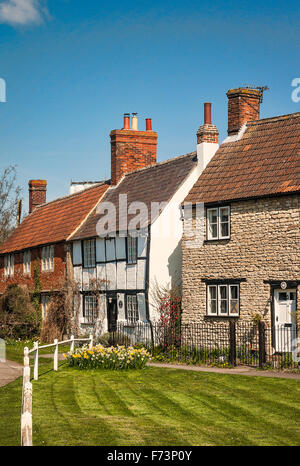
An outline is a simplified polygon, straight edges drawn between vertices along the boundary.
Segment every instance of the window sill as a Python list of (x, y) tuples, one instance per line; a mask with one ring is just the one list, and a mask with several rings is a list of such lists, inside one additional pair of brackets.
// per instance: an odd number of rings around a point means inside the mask
[(205, 317), (206, 318), (212, 319), (210, 318), (217, 319), (227, 319), (227, 320), (232, 318), (236, 319), (240, 317), (239, 313), (238, 315), (210, 315), (206, 314)]
[(231, 238), (229, 237), (227, 238), (211, 239), (206, 239), (202, 242), (205, 244), (209, 243), (224, 242), (229, 242)]

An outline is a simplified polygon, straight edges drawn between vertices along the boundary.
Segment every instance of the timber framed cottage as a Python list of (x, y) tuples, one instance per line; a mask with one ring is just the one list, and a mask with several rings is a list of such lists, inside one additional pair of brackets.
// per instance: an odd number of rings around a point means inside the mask
[[(183, 323), (204, 322), (219, 323), (234, 319), (238, 322), (262, 318), (272, 330), (272, 347), (276, 352), (290, 351), (290, 343), (297, 334), (297, 305), (300, 295), (300, 113), (259, 120), (261, 94), (259, 90), (240, 88), (228, 91), (228, 135), (187, 196), (185, 202), (193, 204), (193, 215), (186, 216), (186, 234), (183, 239), (183, 258), (182, 277), (183, 299)], [(276, 329), (285, 328), (289, 338), (282, 339)], [(190, 238), (194, 234), (195, 244), (190, 248)], [(203, 206), (197, 213), (196, 205)]]
[[(156, 306), (152, 296), (157, 282), (164, 287), (181, 277), (181, 244), (183, 225), (181, 204), (198, 178), (206, 162), (205, 150), (200, 156), (195, 152), (157, 163), (157, 133), (152, 130), (151, 120), (146, 118), (146, 131), (138, 131), (137, 116), (133, 116), (131, 122), (129, 114), (124, 114), (124, 128), (111, 131), (111, 180), (104, 182), (83, 182), (71, 184), (71, 195), (46, 203), (46, 180), (30, 180), (29, 185), (29, 214), (0, 248), (0, 294), (4, 293), (8, 285), (14, 283), (28, 288), (31, 293), (34, 287), (34, 268), (38, 267), (42, 284), (41, 298), (42, 316), (46, 316), (51, 295), (60, 289), (63, 279), (70, 278), (79, 286), (80, 298), (77, 304), (80, 332), (102, 333), (115, 328), (117, 322), (124, 322), (130, 328), (138, 322), (147, 322), (158, 318)], [(109, 221), (104, 234), (99, 234), (99, 222), (104, 219), (107, 206), (113, 207), (115, 221), (112, 229)], [(140, 216), (138, 222), (132, 223), (136, 216)], [(215, 142), (214, 151), (219, 146)]]

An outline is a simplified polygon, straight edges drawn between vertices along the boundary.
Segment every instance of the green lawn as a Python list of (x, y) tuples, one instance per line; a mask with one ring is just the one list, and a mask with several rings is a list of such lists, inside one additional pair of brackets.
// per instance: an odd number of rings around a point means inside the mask
[[(183, 445), (300, 445), (300, 382), (295, 380), (217, 374), (150, 367), (140, 371), (82, 371), (61, 365), (57, 373), (47, 371), (52, 365), (42, 365), (40, 379), (33, 383), (34, 390), (33, 417), (34, 428), (33, 437), (34, 445), (105, 445), (109, 446), (132, 445), (178, 446)], [(21, 379), (0, 389), (0, 445), (18, 445), (21, 389)]]

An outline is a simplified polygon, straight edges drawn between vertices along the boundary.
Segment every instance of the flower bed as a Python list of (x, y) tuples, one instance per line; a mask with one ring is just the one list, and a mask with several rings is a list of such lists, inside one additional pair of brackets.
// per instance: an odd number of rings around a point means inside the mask
[(92, 348), (84, 347), (76, 349), (73, 353), (67, 356), (67, 362), (70, 367), (78, 367), (82, 369), (92, 369), (96, 368), (107, 369), (141, 369), (145, 367), (147, 361), (151, 359), (150, 353), (144, 348), (137, 349), (133, 347), (117, 346), (105, 347), (101, 345), (97, 345)]

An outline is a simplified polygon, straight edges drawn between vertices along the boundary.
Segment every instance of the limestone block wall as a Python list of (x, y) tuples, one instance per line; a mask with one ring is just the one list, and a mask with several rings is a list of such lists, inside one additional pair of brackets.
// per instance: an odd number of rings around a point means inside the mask
[[(271, 322), (271, 286), (264, 280), (278, 280), (283, 281), (300, 280), (300, 256), (299, 252), (300, 240), (300, 195), (287, 195), (286, 196), (231, 202), (231, 235), (229, 240), (207, 241), (205, 236), (204, 242), (199, 240), (199, 245), (191, 247), (190, 229), (196, 230), (196, 237), (201, 227), (201, 219), (195, 219), (187, 222), (183, 238), (182, 279), (183, 307), (183, 323), (209, 321), (219, 322), (228, 320), (228, 317), (212, 317), (206, 316), (206, 284), (202, 279), (245, 279), (240, 284), (240, 313), (239, 320), (248, 321), (252, 320), (252, 313), (260, 313), (269, 326)], [(297, 301), (299, 310), (300, 295), (298, 286)], [(204, 233), (206, 230), (206, 219), (204, 219)]]

